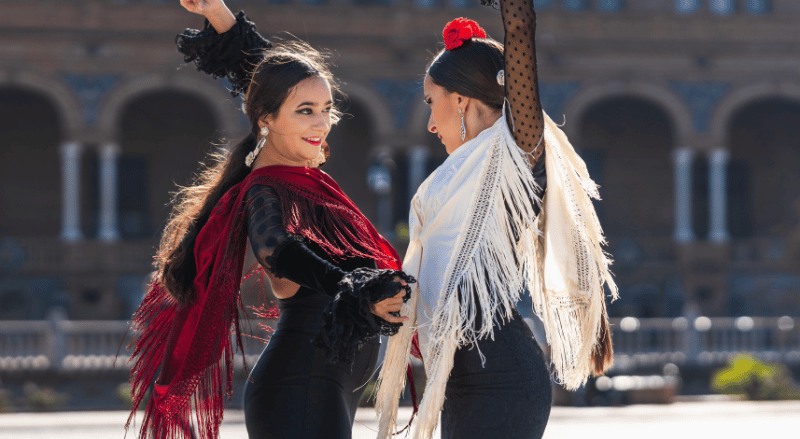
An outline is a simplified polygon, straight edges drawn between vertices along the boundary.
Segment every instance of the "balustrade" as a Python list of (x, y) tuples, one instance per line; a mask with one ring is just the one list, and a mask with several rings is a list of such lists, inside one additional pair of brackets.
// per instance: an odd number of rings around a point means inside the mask
[[(722, 318), (655, 318), (643, 319), (628, 317), (621, 319), (611, 319), (617, 366), (621, 370), (669, 363), (705, 365), (721, 365), (736, 353), (751, 353), (765, 360), (794, 364), (800, 363), (800, 318), (784, 317), (776, 318), (754, 317)], [(54, 320), (50, 321), (0, 321), (0, 370), (7, 371), (34, 370), (99, 370), (122, 369), (129, 367), (127, 360), (130, 353), (127, 348), (133, 334), (125, 321), (83, 321)], [(236, 362), (239, 366), (245, 361), (249, 367), (254, 364), (264, 346), (263, 340), (267, 333), (253, 324), (254, 335), (243, 336), (244, 356), (236, 355)]]

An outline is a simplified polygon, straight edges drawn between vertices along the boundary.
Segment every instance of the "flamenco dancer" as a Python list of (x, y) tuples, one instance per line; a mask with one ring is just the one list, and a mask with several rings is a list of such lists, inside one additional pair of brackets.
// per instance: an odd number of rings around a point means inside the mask
[(556, 380), (571, 390), (585, 383), (590, 374), (602, 374), (612, 363), (612, 348), (605, 305), (604, 285), (617, 297), (617, 289), (608, 269), (610, 262), (603, 250), (604, 238), (590, 198), (599, 198), (596, 185), (589, 177), (585, 165), (557, 125), (543, 112), (539, 101), (535, 46), (535, 12), (531, 0), (499, 0), (506, 37), (503, 44), (491, 39), (476, 22), (461, 18), (449, 22), (443, 31), (445, 47), (430, 63), (424, 81), (424, 97), (431, 110), (428, 130), (439, 137), (450, 157), (426, 179), (413, 198), (410, 215), (410, 244), (402, 267), (419, 280), (401, 313), (411, 318), (390, 341), (380, 377), (377, 405), (380, 417), (379, 438), (389, 438), (396, 425), (397, 402), (405, 384), (404, 371), (416, 333), (428, 379), (417, 419), (412, 428), (411, 438), (430, 439), (440, 420), (442, 439), (499, 438), (542, 438), (549, 416), (551, 404), (550, 374), (540, 349), (515, 307), (522, 291), (531, 292), (534, 310), (544, 322)]
[[(132, 322), (139, 333), (132, 359), (131, 381), (134, 405), (131, 419), (152, 385), (139, 435), (143, 438), (218, 438), (225, 396), (231, 396), (234, 348), (241, 348), (239, 314), (241, 310), (240, 289), (247, 240), (268, 275), (279, 304), (280, 316), (273, 336), (251, 372), (245, 388), (245, 422), (250, 438), (350, 439), (357, 404), (378, 357), (378, 334), (393, 335), (406, 319), (398, 314), (413, 279), (401, 272), (398, 255), (331, 177), (317, 168), (325, 159), (322, 147), (336, 117), (332, 94), (335, 83), (320, 54), (304, 44), (272, 48), (241, 15), (235, 18), (221, 1), (181, 0), (186, 9), (207, 15), (213, 27), (178, 35), (178, 48), (203, 71), (230, 79), (236, 93), (244, 94), (244, 109), (252, 127), (249, 135), (222, 155), (212, 155), (193, 186), (179, 190), (156, 255), (157, 275)], [(245, 40), (260, 53), (247, 55), (234, 48)], [(233, 26), (238, 30), (217, 35)]]

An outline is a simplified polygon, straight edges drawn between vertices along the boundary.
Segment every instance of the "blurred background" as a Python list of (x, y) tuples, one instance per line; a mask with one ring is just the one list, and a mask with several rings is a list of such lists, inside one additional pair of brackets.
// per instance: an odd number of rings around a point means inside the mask
[[(678, 394), (734, 393), (757, 399), (798, 397), (791, 376), (800, 376), (800, 2), (793, 0), (536, 0), (539, 22), (537, 39), (541, 95), (545, 110), (563, 126), (599, 184), (604, 200), (596, 206), (610, 243), (622, 299), (611, 305), (618, 364), (611, 374), (574, 395), (561, 394), (558, 403), (582, 405), (669, 402)], [(126, 403), (126, 323), (141, 298), (151, 270), (151, 260), (175, 185), (189, 183), (200, 159), (214, 146), (242, 137), (248, 130), (237, 99), (230, 96), (223, 81), (214, 81), (182, 62), (172, 40), (185, 27), (202, 27), (202, 18), (184, 11), (176, 0), (0, 0), (0, 411), (124, 408)], [(442, 25), (458, 15), (477, 19), (494, 38), (503, 40), (499, 13), (471, 0), (227, 0), (231, 10), (244, 9), (265, 37), (292, 38), (287, 32), (333, 54), (334, 71), (347, 96), (339, 105), (348, 115), (329, 135), (332, 157), (326, 169), (401, 252), (406, 246), (408, 205), (417, 186), (447, 155), (435, 136), (427, 132), (428, 109), (423, 102), (421, 81), (427, 63), (440, 46)], [(252, 362), (261, 347), (255, 343), (247, 351)], [(257, 282), (244, 288), (246, 297), (262, 286)]]

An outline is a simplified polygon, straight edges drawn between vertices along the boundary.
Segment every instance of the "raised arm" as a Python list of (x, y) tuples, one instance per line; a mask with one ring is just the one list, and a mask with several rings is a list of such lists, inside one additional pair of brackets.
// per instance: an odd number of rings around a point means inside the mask
[(195, 64), (198, 70), (211, 75), (215, 78), (225, 77), (230, 81), (232, 88), (231, 93), (235, 96), (244, 94), (249, 86), (253, 69), (263, 58), (263, 50), (273, 47), (271, 43), (257, 32), (255, 24), (247, 19), (243, 11), (234, 15), (222, 0), (181, 0), (181, 5), (190, 12), (202, 15), (206, 18), (203, 30), (187, 29), (176, 37), (176, 44), (179, 52), (183, 54), (185, 62)]
[(535, 44), (536, 18), (532, 0), (500, 0), (500, 6), (505, 32), (504, 46), (505, 68), (505, 92), (510, 105), (510, 111), (513, 121), (513, 135), (519, 147), (531, 156), (531, 163), (535, 165), (544, 150), (543, 146), (544, 122), (538, 88), (538, 77), (536, 61), (536, 48)]

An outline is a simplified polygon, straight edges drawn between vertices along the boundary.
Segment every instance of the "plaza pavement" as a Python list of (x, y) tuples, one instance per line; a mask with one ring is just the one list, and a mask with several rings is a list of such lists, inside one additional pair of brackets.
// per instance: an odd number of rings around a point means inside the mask
[[(800, 401), (786, 402), (751, 402), (707, 401), (703, 402), (680, 402), (668, 405), (639, 405), (611, 408), (607, 407), (589, 408), (554, 407), (544, 439), (749, 439), (800, 439)], [(77, 412), (0, 414), (0, 439), (112, 439), (125, 437), (122, 427), (128, 413), (115, 411), (111, 412)], [(220, 439), (246, 439), (242, 411), (228, 411), (223, 425)], [(357, 415), (353, 439), (374, 439), (375, 423), (373, 409), (360, 409)], [(401, 412), (401, 420), (407, 420), (411, 410), (403, 408)], [(132, 431), (127, 437), (135, 437)]]

